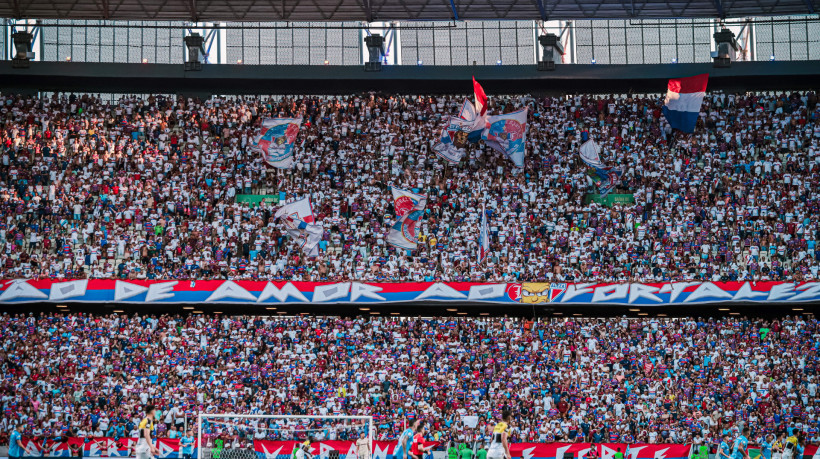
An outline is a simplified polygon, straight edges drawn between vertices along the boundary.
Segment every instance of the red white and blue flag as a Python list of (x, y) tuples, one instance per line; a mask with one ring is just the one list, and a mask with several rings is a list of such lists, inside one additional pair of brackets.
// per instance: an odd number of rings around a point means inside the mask
[(281, 220), (285, 227), (288, 234), (296, 240), (304, 252), (312, 256), (318, 254), (317, 246), (323, 235), (323, 230), (321, 225), (315, 224), (315, 219), (309, 197), (306, 197), (286, 204), (276, 211), (275, 218)]
[(294, 143), (298, 135), (302, 121), (301, 117), (297, 118), (286, 118), (264, 119), (262, 122), (261, 130), (258, 136), (253, 139), (252, 147), (262, 152), (265, 161), (271, 166), (282, 169), (289, 169), (293, 167), (293, 163)]
[(318, 251), (317, 247), (323, 236), (323, 230), (322, 226), (315, 224), (308, 224), (303, 220), (299, 220), (288, 217), (283, 217), (282, 220), (288, 234), (295, 239), (302, 250), (312, 256), (318, 255)]
[(312, 205), (309, 197), (305, 197), (286, 204), (279, 208), (275, 214), (275, 219), (289, 217), (295, 220), (301, 220), (307, 223), (314, 223), (315, 221)]
[(390, 230), (387, 237), (387, 242), (397, 247), (408, 250), (415, 250), (417, 247), (417, 242), (416, 225), (423, 215), (424, 208), (426, 207), (426, 196), (413, 193), (407, 190), (392, 187), (395, 213), (398, 219), (393, 225)]
[(517, 111), (505, 114), (487, 117), (487, 127), (482, 134), (482, 138), (485, 142), (485, 144), (512, 160), (516, 167), (523, 168), (524, 164), (525, 152), (528, 108), (524, 108)]
[(482, 205), (482, 214), (480, 230), (479, 236), (479, 240), (478, 263), (484, 262), (489, 253), (489, 245), (490, 245), (488, 228), (486, 210)]
[(476, 124), (481, 124), (478, 131), (478, 138), (483, 128), (483, 117), (481, 123), (477, 122), (477, 116), (475, 112), (475, 108), (469, 100), (465, 99), (459, 115), (448, 119), (447, 124), (442, 130), (439, 141), (433, 146), (433, 150), (438, 156), (452, 164), (456, 164), (461, 161), (465, 153), (464, 148), (469, 140), (469, 136), (473, 131)]
[(391, 187), (394, 203), (394, 212), (397, 217), (402, 217), (411, 212), (415, 207), (425, 208), (427, 196), (414, 193), (410, 191), (396, 187)]
[(702, 74), (694, 76), (682, 78), (670, 79), (663, 109), (663, 113), (667, 121), (672, 127), (681, 131), (690, 133), (694, 130), (708, 83), (708, 74)]

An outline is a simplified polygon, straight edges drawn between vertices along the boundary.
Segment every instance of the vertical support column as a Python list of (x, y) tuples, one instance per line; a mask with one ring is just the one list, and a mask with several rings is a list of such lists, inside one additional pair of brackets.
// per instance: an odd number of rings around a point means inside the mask
[(576, 49), (575, 30), (575, 26), (574, 21), (567, 21), (567, 25), (569, 28), (569, 45), (570, 59), (570, 63), (575, 64), (577, 63)]
[(215, 63), (221, 64), (223, 63), (222, 58), (222, 36), (223, 30), (220, 26), (220, 23), (216, 22), (218, 23), (214, 23), (214, 31), (216, 35), (217, 55), (217, 62)]
[(365, 61), (366, 63), (365, 56), (366, 48), (364, 45), (364, 31), (363, 29), (359, 29), (359, 45), (358, 45), (360, 49), (360, 65), (364, 65)]
[(755, 26), (753, 18), (747, 18), (748, 36), (748, 41), (749, 59), (752, 61), (757, 60), (756, 51), (756, 43)]
[(392, 38), (393, 42), (392, 47), (393, 65), (400, 65), (399, 56), (399, 37), (398, 39), (399, 31), (398, 22), (392, 22), (391, 26), (393, 30)]
[[(44, 33), (43, 33), (45, 29), (48, 29), (48, 27), (44, 28), (40, 28), (39, 25), (42, 23), (41, 20), (37, 20), (36, 24), (40, 32), (36, 34), (35, 40), (39, 40), (38, 46), (40, 51), (35, 55), (34, 59), (35, 61), (39, 60), (42, 61), (45, 57), (45, 47)], [(32, 43), (32, 47), (35, 45)]]
[(10, 35), (8, 32), (9, 27), (8, 26), (8, 20), (4, 18), (3, 21), (3, 31), (2, 29), (4, 47), (2, 56), (3, 60), (9, 60), (9, 51), (11, 44), (12, 46)]

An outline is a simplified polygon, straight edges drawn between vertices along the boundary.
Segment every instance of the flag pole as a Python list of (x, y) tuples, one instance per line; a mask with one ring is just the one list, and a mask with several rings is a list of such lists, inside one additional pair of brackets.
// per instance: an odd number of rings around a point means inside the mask
[[(481, 258), (481, 251), (483, 243), (483, 236), (488, 229), (485, 224), (486, 222), (486, 201), (483, 195), (483, 183), (480, 187), (480, 192), (479, 194), (482, 201), (482, 206), (481, 217), (479, 221), (479, 237), (477, 255), (477, 263), (480, 267), (487, 256)], [(489, 235), (487, 231), (487, 242), (489, 247)], [(487, 246), (486, 249), (490, 249)]]

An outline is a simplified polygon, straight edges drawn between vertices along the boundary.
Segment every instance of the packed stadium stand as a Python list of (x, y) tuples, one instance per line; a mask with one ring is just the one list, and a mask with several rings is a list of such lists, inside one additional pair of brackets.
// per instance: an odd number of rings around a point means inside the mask
[[(459, 166), (449, 166), (431, 151), (444, 117), (456, 114), (464, 97), (387, 95), (379, 96), (193, 99), (153, 96), (104, 101), (92, 95), (61, 95), (40, 99), (3, 95), (2, 210), (0, 276), (8, 278), (231, 279), (413, 281), (520, 281), (815, 280), (818, 276), (818, 172), (820, 168), (820, 113), (815, 92), (710, 94), (704, 99), (695, 135), (673, 133), (661, 114), (661, 96), (491, 97), (490, 110), (505, 113), (527, 106), (531, 112), (525, 167), (515, 175), (511, 161), (487, 148), (471, 148)], [(238, 202), (237, 195), (274, 191), (284, 199), (309, 196), (323, 233), (318, 256), (305, 256), (272, 217), (279, 204)], [(250, 146), (262, 118), (304, 116), (294, 171), (270, 170)], [(634, 202), (607, 207), (582, 199), (595, 186), (576, 154), (584, 129), (603, 147), (605, 160), (625, 169), (616, 190), (634, 195)], [(405, 188), (428, 196), (429, 201), (418, 229), (419, 249), (411, 255), (384, 242), (396, 219), (389, 187)], [(477, 265), (475, 256), (482, 203), (488, 208), (491, 249), (487, 264)]]
[[(818, 321), (794, 316), (772, 321), (742, 317), (722, 319), (557, 319), (535, 320), (507, 318), (405, 319), (316, 317), (276, 318), (253, 316), (93, 316), (78, 314), (45, 314), (36, 316), (2, 316), (1, 358), (6, 378), (1, 387), (0, 431), (22, 421), (27, 436), (60, 437), (70, 431), (81, 437), (134, 437), (142, 407), (151, 402), (162, 411), (156, 434), (165, 438), (178, 419), (194, 419), (197, 413), (244, 412), (304, 415), (363, 414), (376, 416), (378, 440), (396, 439), (406, 417), (430, 420), (432, 439), (461, 442), (486, 435), (486, 428), (504, 407), (514, 410), (513, 442), (719, 443), (724, 433), (749, 425), (753, 441), (794, 428), (812, 442), (819, 441), (817, 375)], [(331, 432), (333, 424), (319, 425), (316, 439), (344, 439), (349, 431)], [(208, 435), (237, 435), (230, 427), (216, 426)], [(272, 429), (255, 438), (277, 440), (286, 434)], [(479, 416), (476, 428), (464, 426), (463, 416)]]
[(315, 0), (309, 1), (9, 0), (0, 9), (0, 458), (42, 457), (180, 459), (820, 459), (819, 323), (814, 314), (820, 311), (820, 0)]

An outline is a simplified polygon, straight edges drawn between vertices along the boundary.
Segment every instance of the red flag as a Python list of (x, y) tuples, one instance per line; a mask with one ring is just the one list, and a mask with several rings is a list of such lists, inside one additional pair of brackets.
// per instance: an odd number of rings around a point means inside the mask
[(475, 105), (476, 113), (480, 116), (486, 115), (487, 105), (487, 97), (481, 85), (473, 77), (473, 81), (475, 100)]

